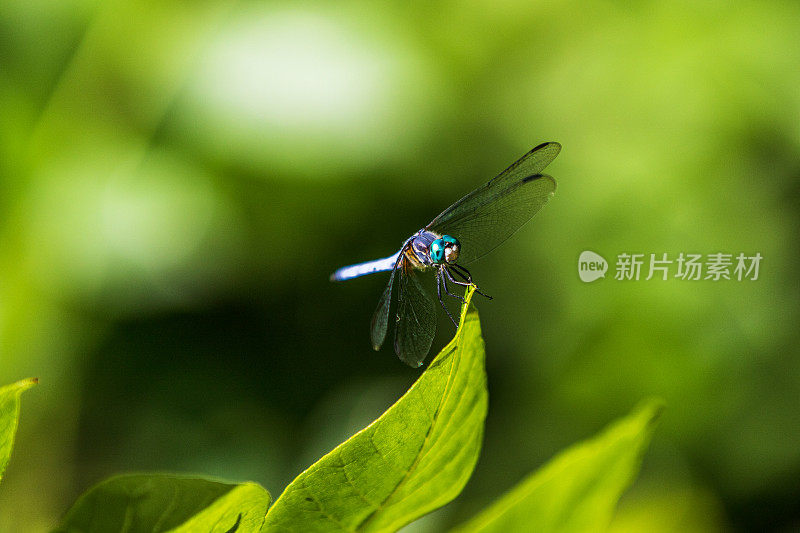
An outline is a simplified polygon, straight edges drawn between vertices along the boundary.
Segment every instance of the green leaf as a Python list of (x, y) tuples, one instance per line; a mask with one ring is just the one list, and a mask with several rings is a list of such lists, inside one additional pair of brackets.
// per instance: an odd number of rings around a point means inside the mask
[(163, 474), (136, 474), (113, 477), (95, 486), (82, 495), (68, 512), (56, 533), (83, 533), (121, 531), (128, 533), (183, 532), (189, 533), (197, 531), (227, 533), (237, 532), (242, 533), (260, 531), (270, 500), (268, 492), (256, 483), (233, 484), (205, 479)]
[(394, 531), (425, 514), (448, 503), (460, 493), (472, 473), (481, 448), (487, 405), (486, 376), (484, 366), (484, 348), (477, 311), (469, 303), (474, 292), (469, 289), (456, 336), (438, 355), (410, 389), (377, 420), (326, 455), (298, 476), (286, 489), (266, 515), (265, 531)]
[(539, 470), (521, 482), (497, 501), (456, 531), (483, 532), (500, 532), (531, 531), (544, 532), (601, 531), (607, 528), (621, 494), (634, 480), (639, 470), (642, 458), (663, 407), (660, 401), (650, 400), (627, 417), (614, 423), (595, 438), (578, 444), (561, 453)]
[(39, 382), (36, 378), (29, 378), (0, 388), (0, 480), (2, 480), (3, 474), (10, 458), (13, 447), (15, 435), (17, 429), (20, 410), (20, 397), (21, 393)]

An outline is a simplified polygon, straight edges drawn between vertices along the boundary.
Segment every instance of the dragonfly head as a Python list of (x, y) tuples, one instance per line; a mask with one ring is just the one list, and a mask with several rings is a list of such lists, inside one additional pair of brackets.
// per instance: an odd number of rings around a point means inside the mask
[(438, 265), (445, 264), (455, 263), (458, 259), (460, 248), (460, 242), (454, 237), (447, 235), (443, 235), (442, 237), (435, 240), (431, 243), (429, 250), (429, 256), (433, 263)]

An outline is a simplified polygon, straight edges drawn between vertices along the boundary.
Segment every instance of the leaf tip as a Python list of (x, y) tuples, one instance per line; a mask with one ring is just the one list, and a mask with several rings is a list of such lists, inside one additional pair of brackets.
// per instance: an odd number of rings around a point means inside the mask
[(24, 379), (17, 382), (11, 386), (15, 389), (20, 393), (30, 388), (39, 383), (39, 377), (32, 377), (30, 378)]
[(664, 399), (658, 397), (654, 397), (645, 400), (640, 403), (635, 410), (638, 416), (645, 419), (648, 428), (653, 428), (659, 423), (662, 415), (666, 407), (666, 403)]

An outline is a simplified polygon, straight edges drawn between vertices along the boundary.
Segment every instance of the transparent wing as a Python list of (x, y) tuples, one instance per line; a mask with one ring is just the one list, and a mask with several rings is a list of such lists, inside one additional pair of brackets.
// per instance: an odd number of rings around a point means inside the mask
[(371, 342), (374, 350), (379, 350), (385, 341), (388, 327), (388, 319), (392, 294), (393, 284), (395, 276), (395, 270), (391, 270), (389, 281), (383, 292), (371, 321)]
[(459, 239), (461, 246), (458, 263), (467, 264), (490, 252), (508, 238), (536, 214), (552, 196), (556, 187), (555, 180), (548, 175), (536, 175), (527, 180), (520, 180), (515, 186), (504, 189), (503, 194), (493, 197), (490, 204), (481, 205), (472, 212), (468, 212), (444, 225), (430, 229), (438, 233), (451, 235)]
[(541, 144), (523, 156), (492, 180), (457, 201), (433, 220), (425, 229), (441, 234), (452, 235), (461, 241), (459, 263), (466, 264), (490, 252), (514, 233), (540, 210), (554, 194), (556, 187), (555, 179), (540, 172), (560, 153), (560, 144), (552, 142)]
[(415, 368), (421, 365), (428, 353), (435, 335), (436, 323), (435, 305), (432, 299), (423, 288), (414, 272), (405, 263), (399, 271), (399, 287), (398, 294), (397, 321), (394, 346), (395, 352), (402, 361)]

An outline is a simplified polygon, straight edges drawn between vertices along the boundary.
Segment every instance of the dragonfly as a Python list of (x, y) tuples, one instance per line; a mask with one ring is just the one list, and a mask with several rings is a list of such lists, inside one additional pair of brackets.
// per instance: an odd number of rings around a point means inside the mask
[(390, 271), (389, 280), (371, 320), (370, 336), (373, 348), (379, 350), (386, 339), (393, 295), (396, 291), (394, 351), (401, 360), (412, 367), (421, 366), (431, 347), (436, 332), (436, 305), (418, 279), (417, 273), (434, 271), (438, 300), (457, 329), (458, 324), (444, 303), (443, 294), (463, 301), (465, 297), (451, 291), (448, 282), (457, 286), (474, 286), (477, 293), (492, 299), (477, 287), (465, 266), (489, 253), (506, 240), (535, 215), (556, 192), (556, 180), (542, 172), (560, 152), (561, 144), (548, 141), (535, 147), (490, 181), (466, 195), (446, 209), (428, 224), (406, 240), (398, 252), (386, 258), (363, 262), (338, 269), (331, 276), (331, 281), (344, 281), (379, 272)]

